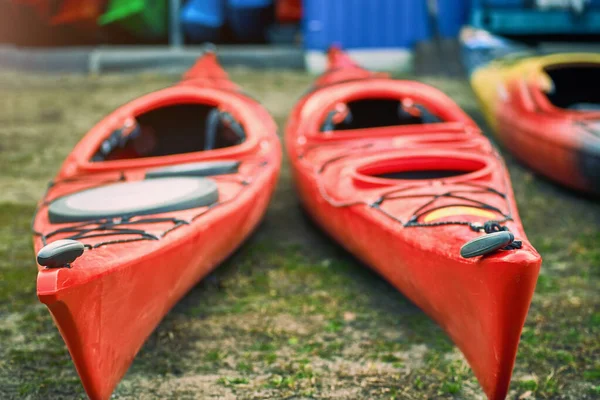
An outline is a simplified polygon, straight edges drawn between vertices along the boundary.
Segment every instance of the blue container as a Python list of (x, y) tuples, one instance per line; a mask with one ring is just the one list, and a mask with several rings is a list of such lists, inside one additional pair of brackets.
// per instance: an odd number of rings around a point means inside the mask
[(305, 0), (303, 4), (304, 9), (303, 26), (305, 47), (309, 50), (326, 50), (331, 44), (336, 43), (347, 49), (392, 48), (412, 48), (416, 42), (426, 40), (430, 37), (429, 21), (426, 1), (420, 0)]
[(181, 10), (180, 18), (185, 32), (191, 40), (200, 42), (209, 41), (218, 41), (222, 28), (225, 23), (225, 5), (224, 0), (189, 0), (185, 6)]
[(556, 6), (546, 5), (542, 2), (521, 1), (513, 0), (473, 0), (473, 7), (470, 20), (472, 26), (483, 29), (499, 35), (551, 35), (600, 34), (600, 0), (592, 0), (585, 3), (581, 10), (574, 7), (575, 3), (565, 3), (566, 7), (561, 8)]
[(444, 38), (450, 38), (457, 37), (463, 25), (465, 25), (468, 20), (469, 14), (471, 7), (471, 0), (437, 0), (437, 14), (436, 18), (437, 22), (437, 33)]
[(274, 9), (273, 0), (227, 0), (227, 18), (234, 37), (239, 41), (246, 42), (259, 42), (265, 40), (268, 26), (274, 21)]

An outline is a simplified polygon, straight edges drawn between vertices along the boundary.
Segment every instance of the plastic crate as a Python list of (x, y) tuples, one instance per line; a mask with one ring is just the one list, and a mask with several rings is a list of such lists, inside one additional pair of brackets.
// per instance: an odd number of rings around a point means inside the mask
[(426, 1), (420, 0), (303, 0), (303, 31), (306, 54), (306, 63), (309, 70), (316, 73), (324, 71), (326, 64), (325, 52), (329, 46), (335, 43), (347, 50), (352, 57), (367, 68), (381, 70), (406, 69), (411, 62), (413, 46), (418, 42), (429, 39), (431, 35)]
[(185, 32), (189, 38), (193, 41), (201, 42), (206, 41), (218, 41), (221, 31), (225, 23), (225, 4), (224, 0), (189, 0), (187, 4), (181, 9), (180, 19)]

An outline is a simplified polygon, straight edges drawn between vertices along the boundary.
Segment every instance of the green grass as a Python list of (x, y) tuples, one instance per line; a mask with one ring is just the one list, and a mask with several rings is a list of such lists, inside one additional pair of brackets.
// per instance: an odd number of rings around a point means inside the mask
[[(286, 163), (277, 191), (263, 224), (245, 246), (177, 304), (145, 344), (114, 395), (120, 399), (155, 398), (267, 398), (406, 399), (478, 399), (483, 395), (471, 370), (441, 329), (392, 287), (321, 234), (300, 212)], [(117, 105), (148, 91), (169, 85), (175, 79), (151, 75), (95, 77), (35, 77), (16, 74), (0, 74), (0, 217), (0, 399), (42, 399), (82, 398), (84, 393), (68, 353), (45, 308), (37, 302), (35, 294), (35, 271), (29, 224), (37, 202), (65, 156), (88, 128)], [(543, 269), (523, 334), (509, 398), (526, 395), (538, 399), (591, 399), (600, 397), (600, 300), (596, 290), (600, 285), (600, 208), (597, 203), (538, 178), (505, 153), (522, 219), (529, 238), (544, 257)], [(282, 128), (291, 106), (313, 79), (307, 75), (277, 71), (262, 73), (234, 69), (232, 77), (265, 104)], [(426, 80), (445, 91), (481, 122), (473, 96), (465, 82), (435, 78)]]

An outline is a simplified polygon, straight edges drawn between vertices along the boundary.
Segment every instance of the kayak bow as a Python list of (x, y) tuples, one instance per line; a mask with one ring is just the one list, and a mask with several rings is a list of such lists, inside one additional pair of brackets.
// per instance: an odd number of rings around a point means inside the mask
[(281, 152), (274, 122), (265, 109), (239, 91), (219, 66), (212, 52), (202, 57), (178, 85), (146, 95), (121, 107), (95, 126), (71, 152), (40, 203), (34, 221), (34, 243), (38, 256), (37, 294), (41, 302), (47, 306), (69, 350), (87, 394), (93, 399), (108, 399), (146, 339), (178, 300), (240, 245), (256, 227), (264, 213), (274, 188), (280, 167)]
[(416, 82), (394, 80), (361, 69), (339, 50), (333, 48), (329, 54), (329, 70), (317, 80), (317, 84), (294, 108), (287, 126), (285, 140), (302, 205), (317, 223), (348, 250), (373, 268), (440, 324), (463, 353), (490, 399), (503, 399), (507, 392), (521, 332), (532, 297), (542, 260), (526, 238), (517, 211), (507, 170), (498, 154), (476, 125), (451, 99), (432, 87)]

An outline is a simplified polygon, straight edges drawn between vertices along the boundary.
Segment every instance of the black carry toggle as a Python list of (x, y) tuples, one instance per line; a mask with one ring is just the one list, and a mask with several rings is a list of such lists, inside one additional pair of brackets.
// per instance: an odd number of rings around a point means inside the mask
[(42, 266), (49, 268), (70, 268), (70, 264), (83, 254), (85, 247), (81, 242), (75, 240), (64, 239), (53, 242), (43, 247), (37, 254), (37, 262)]
[(486, 235), (478, 237), (468, 242), (461, 247), (460, 253), (463, 258), (470, 258), (487, 254), (497, 251), (501, 249), (508, 250), (520, 249), (522, 246), (522, 242), (514, 239), (514, 235), (510, 232), (506, 226), (502, 226), (497, 222), (493, 221), (489, 221), (482, 225), (470, 224), (471, 229), (478, 232), (483, 230), (486, 234)]

